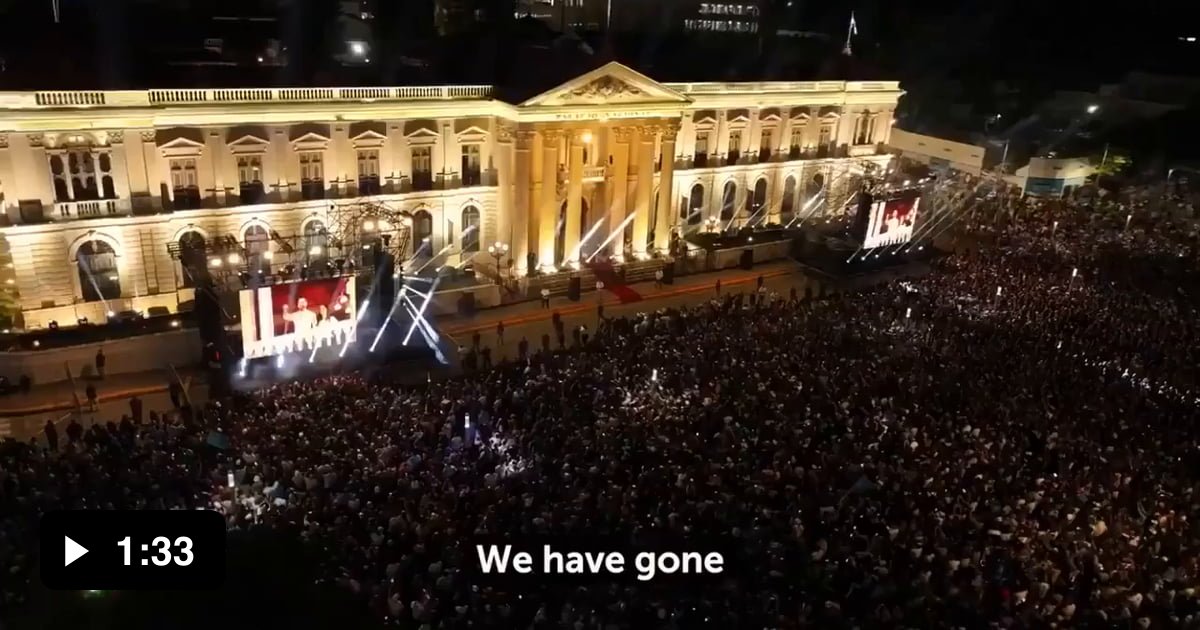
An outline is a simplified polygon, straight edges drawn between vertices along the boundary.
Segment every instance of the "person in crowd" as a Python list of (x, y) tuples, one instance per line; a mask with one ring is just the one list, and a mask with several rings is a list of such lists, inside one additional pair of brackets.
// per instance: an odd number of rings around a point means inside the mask
[(106, 362), (106, 358), (102, 348), (98, 348), (94, 361), (95, 366), (98, 378), (104, 379), (105, 375)]

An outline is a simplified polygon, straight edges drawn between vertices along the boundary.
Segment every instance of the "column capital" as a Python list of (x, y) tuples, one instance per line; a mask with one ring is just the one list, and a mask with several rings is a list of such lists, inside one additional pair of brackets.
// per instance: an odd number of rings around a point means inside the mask
[(0, 149), (8, 148), (9, 144), (8, 143), (8, 135), (5, 133), (0, 133)]
[(155, 142), (156, 136), (156, 130), (144, 130), (140, 132), (141, 139), (143, 143), (151, 143)]
[(630, 142), (634, 128), (629, 126), (618, 126), (613, 129), (615, 138), (618, 143), (626, 143)]
[(659, 131), (658, 125), (648, 124), (639, 127), (639, 138), (642, 143), (653, 143), (655, 136)]
[(532, 143), (535, 136), (535, 132), (527, 129), (517, 129), (515, 133), (516, 145), (517, 150), (528, 150), (532, 147)]
[(591, 134), (590, 130), (584, 129), (575, 129), (570, 132), (570, 141), (572, 147), (586, 145), (586, 138)]
[(498, 141), (502, 143), (510, 143), (514, 140), (515, 129), (511, 124), (500, 123), (497, 128), (497, 132), (496, 136)]
[(560, 128), (545, 128), (540, 130), (539, 131), (545, 140), (547, 140), (556, 142), (562, 138), (564, 134), (564, 130)]
[(670, 123), (662, 127), (662, 140), (665, 142), (674, 142), (677, 138), (680, 128), (679, 123)]

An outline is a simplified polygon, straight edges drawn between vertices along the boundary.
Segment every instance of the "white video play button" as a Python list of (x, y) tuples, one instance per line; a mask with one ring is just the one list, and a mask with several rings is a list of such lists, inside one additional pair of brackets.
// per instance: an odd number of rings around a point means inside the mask
[(79, 544), (68, 537), (64, 536), (65, 545), (64, 552), (64, 566), (68, 566), (88, 552), (88, 549)]

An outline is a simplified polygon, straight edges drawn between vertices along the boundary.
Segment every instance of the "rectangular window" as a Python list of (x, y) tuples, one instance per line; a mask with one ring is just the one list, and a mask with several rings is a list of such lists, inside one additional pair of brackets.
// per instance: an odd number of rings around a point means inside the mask
[(301, 176), (301, 194), (303, 199), (319, 199), (324, 197), (323, 153), (316, 151), (300, 152), (299, 157)]
[(432, 148), (429, 146), (418, 146), (412, 148), (411, 156), (412, 162), (412, 182), (414, 190), (428, 190), (432, 189)]
[(480, 145), (476, 144), (467, 144), (462, 146), (461, 170), (462, 176), (462, 182), (464, 186), (477, 186), (481, 184), (481, 156)]
[(771, 128), (763, 128), (760, 134), (759, 157), (759, 162), (765, 162), (769, 161), (773, 152), (773, 134)]
[(357, 167), (358, 173), (359, 195), (372, 195), (380, 193), (379, 154), (378, 149), (358, 149), (357, 154)]
[(707, 167), (708, 151), (708, 132), (699, 132), (696, 136), (694, 159), (694, 167), (699, 168)]
[(264, 188), (262, 178), (262, 155), (244, 155), (237, 158), (241, 203), (250, 204), (262, 202), (264, 195)]
[(821, 124), (819, 131), (818, 144), (824, 147), (829, 145), (832, 143), (833, 135), (833, 128), (832, 124)]
[(731, 130), (729, 134), (729, 147), (727, 157), (727, 164), (736, 164), (740, 159), (740, 153), (742, 142), (742, 134), (740, 130)]
[(171, 182), (174, 196), (174, 208), (179, 209), (195, 209), (200, 207), (200, 191), (198, 185), (197, 165), (195, 158), (176, 158), (169, 161)]

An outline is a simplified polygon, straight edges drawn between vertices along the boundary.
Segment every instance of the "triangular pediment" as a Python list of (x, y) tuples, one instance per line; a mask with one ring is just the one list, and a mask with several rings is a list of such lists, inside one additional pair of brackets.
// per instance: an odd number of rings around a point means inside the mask
[(611, 62), (521, 103), (520, 107), (548, 107), (664, 103), (685, 103), (690, 102), (686, 96), (618, 62)]
[(387, 140), (386, 136), (373, 130), (368, 129), (351, 137), (351, 140)]
[(204, 148), (204, 144), (188, 138), (182, 137), (178, 137), (163, 144), (159, 145), (159, 149), (175, 149), (192, 148), (199, 149)]
[(293, 139), (292, 142), (297, 144), (306, 143), (325, 143), (330, 141), (330, 138), (314, 132), (308, 132)]
[(265, 145), (270, 143), (268, 140), (258, 136), (249, 134), (242, 135), (228, 143), (229, 146)]

